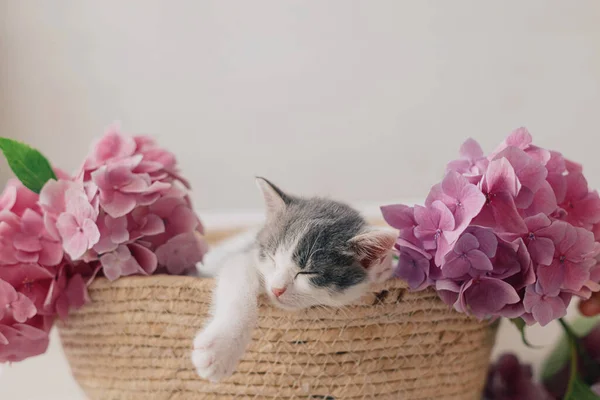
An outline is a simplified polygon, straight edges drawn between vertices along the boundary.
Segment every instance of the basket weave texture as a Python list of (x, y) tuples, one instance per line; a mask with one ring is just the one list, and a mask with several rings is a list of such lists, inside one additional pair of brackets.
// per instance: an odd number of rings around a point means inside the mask
[(376, 287), (357, 304), (341, 309), (315, 308), (294, 313), (286, 312), (261, 301), (259, 322), (250, 347), (232, 377), (218, 384), (207, 383), (196, 375), (190, 358), (193, 338), (204, 322), (209, 309), (214, 282), (209, 279), (167, 276), (124, 278), (112, 283), (103, 278), (97, 279), (90, 287), (91, 303), (74, 313), (60, 327), (62, 342), (74, 376), (91, 400), (160, 400), (249, 398), (254, 399), (403, 399), (412, 400), (441, 399), (474, 400), (480, 397), (495, 336), (494, 327), (457, 313), (441, 302), (433, 291), (409, 292), (403, 282), (395, 281)]

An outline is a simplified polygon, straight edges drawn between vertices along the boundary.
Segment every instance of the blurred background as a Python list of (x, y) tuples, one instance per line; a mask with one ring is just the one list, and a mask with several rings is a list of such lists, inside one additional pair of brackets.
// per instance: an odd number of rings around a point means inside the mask
[[(477, 0), (431, 1), (259, 1), (133, 0), (128, 1), (0, 0), (0, 135), (22, 140), (36, 147), (62, 169), (75, 170), (93, 139), (117, 120), (126, 132), (151, 134), (177, 155), (182, 169), (194, 187), (194, 204), (209, 227), (260, 218), (260, 201), (252, 177), (260, 173), (293, 193), (328, 195), (354, 204), (375, 215), (377, 203), (422, 201), (431, 186), (441, 178), (446, 162), (454, 158), (462, 141), (471, 135), (489, 152), (514, 128), (526, 125), (539, 145), (559, 151), (584, 164), (592, 187), (600, 187), (600, 159), (597, 154), (600, 141), (600, 1), (543, 0), (483, 2)], [(49, 354), (6, 368), (0, 379), (0, 399), (82, 399), (63, 359), (56, 336)], [(501, 333), (499, 348), (514, 348), (538, 366), (544, 351), (523, 350), (510, 326)], [(532, 342), (550, 343), (558, 333), (552, 328), (531, 330)], [(10, 173), (0, 160), (0, 183), (4, 184)]]

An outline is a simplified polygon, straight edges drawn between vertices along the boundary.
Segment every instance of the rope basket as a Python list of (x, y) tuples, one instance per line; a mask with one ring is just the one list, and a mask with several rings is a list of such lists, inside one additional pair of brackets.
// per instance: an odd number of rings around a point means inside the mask
[(258, 324), (249, 347), (234, 375), (218, 384), (207, 383), (197, 376), (191, 361), (192, 340), (208, 315), (214, 283), (211, 279), (175, 276), (123, 277), (114, 283), (100, 277), (88, 288), (92, 302), (70, 315), (67, 321), (59, 326), (63, 346), (75, 378), (91, 400), (161, 400), (250, 398), (257, 399), (346, 399), (417, 400), (434, 399), (479, 400), (486, 376), (489, 359), (495, 336), (495, 327), (453, 311), (439, 299), (434, 291), (410, 292), (402, 281), (392, 281), (376, 287), (357, 304), (342, 309), (314, 308), (293, 313), (275, 308), (261, 299)]

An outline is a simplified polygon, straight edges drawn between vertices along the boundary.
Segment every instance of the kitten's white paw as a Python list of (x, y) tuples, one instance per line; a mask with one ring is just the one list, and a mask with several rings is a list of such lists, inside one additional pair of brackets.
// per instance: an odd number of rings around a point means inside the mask
[(241, 357), (242, 357), (249, 339), (246, 335), (235, 335), (232, 330), (220, 328), (214, 321), (197, 335), (194, 341), (194, 349), (192, 352), (192, 361), (200, 377), (215, 383), (232, 375)]

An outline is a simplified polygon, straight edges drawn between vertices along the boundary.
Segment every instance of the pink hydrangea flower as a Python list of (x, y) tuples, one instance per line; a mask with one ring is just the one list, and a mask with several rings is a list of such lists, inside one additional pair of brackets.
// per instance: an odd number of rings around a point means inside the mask
[(486, 174), (482, 181), (482, 192), (487, 200), (480, 213), (475, 219), (473, 223), (492, 227), (497, 226), (505, 232), (518, 234), (526, 232), (527, 228), (521, 216), (518, 211), (515, 203), (515, 199), (521, 188), (521, 185), (512, 166), (506, 158), (502, 158), (491, 161)]
[(422, 254), (407, 247), (399, 247), (399, 260), (396, 272), (396, 276), (406, 281), (412, 290), (421, 290), (429, 286), (428, 278), (430, 273), (430, 267), (431, 261)]
[(19, 323), (23, 323), (37, 314), (36, 308), (32, 301), (26, 296), (18, 292), (8, 283), (0, 279), (0, 320), (2, 320), (9, 314), (13, 319)]
[(450, 249), (450, 245), (456, 241), (458, 235), (455, 229), (455, 222), (453, 214), (443, 202), (437, 200), (427, 207), (415, 206), (415, 221), (418, 223), (414, 230), (415, 237), (422, 242), (425, 250), (435, 250), (435, 261), (436, 265), (440, 266), (443, 259)]
[(480, 319), (488, 318), (493, 315), (499, 312), (508, 305), (514, 304), (520, 302), (521, 298), (513, 287), (508, 283), (499, 279), (488, 277), (483, 277), (472, 279), (463, 284), (460, 290), (458, 301), (454, 307), (459, 311), (464, 312), (468, 312)]
[(567, 304), (558, 290), (552, 293), (545, 293), (541, 287), (532, 285), (527, 288), (523, 302), (525, 311), (532, 314), (533, 319), (542, 326), (544, 326), (556, 319), (566, 316), (567, 312)]
[(111, 161), (123, 159), (132, 156), (136, 150), (137, 144), (134, 138), (126, 135), (123, 135), (117, 127), (113, 126), (106, 132), (104, 136), (97, 141), (93, 146), (92, 150), (84, 162), (83, 171), (93, 171)]
[(116, 218), (124, 216), (131, 212), (138, 205), (150, 205), (155, 201), (166, 191), (171, 187), (170, 183), (157, 181), (153, 182), (147, 173), (137, 173), (133, 170), (139, 165), (143, 158), (140, 154), (135, 156), (115, 162), (99, 168), (91, 174), (92, 180), (99, 188), (100, 199), (100, 203), (105, 212), (112, 217)]
[(566, 213), (564, 220), (576, 226), (582, 227), (586, 229), (591, 230), (594, 224), (600, 223), (600, 197), (597, 192), (590, 192), (588, 188), (588, 183), (584, 176), (579, 172), (570, 173), (566, 176), (567, 184), (567, 189), (564, 201), (559, 205)]
[(0, 362), (18, 362), (28, 358), (42, 354), (46, 352), (49, 342), (49, 337), (48, 333), (51, 325), (46, 322), (42, 319), (38, 318), (35, 325), (14, 323), (9, 325), (0, 322)]
[(70, 191), (67, 195), (68, 197), (65, 212), (61, 213), (57, 220), (56, 226), (63, 243), (64, 250), (71, 258), (75, 260), (81, 257), (99, 241), (100, 235), (96, 222), (98, 212), (89, 202), (84, 192)]
[(481, 250), (479, 242), (475, 236), (469, 233), (464, 233), (457, 241), (452, 251), (446, 255), (445, 262), (442, 268), (443, 277), (454, 279), (464, 277), (469, 275), (475, 277), (485, 274), (485, 272), (493, 270), (493, 266), (490, 260), (490, 256)]
[(158, 272), (182, 274), (195, 267), (207, 250), (202, 224), (194, 212), (186, 190), (190, 186), (179, 174), (174, 156), (149, 137), (129, 137), (113, 127), (93, 148), (74, 178), (56, 169), (57, 180), (50, 180), (43, 187), (39, 196), (25, 188), (17, 181), (11, 180), (0, 197), (0, 363), (18, 361), (43, 353), (48, 345), (48, 333), (56, 317), (67, 318), (69, 311), (81, 307), (88, 301), (87, 286), (100, 274), (112, 280), (129, 275), (147, 275)]
[(511, 133), (496, 150), (486, 157), (477, 143), (470, 138), (460, 149), (461, 158), (448, 164), (446, 175), (440, 183), (433, 186), (425, 202), (425, 207), (397, 205), (381, 207), (386, 222), (400, 231), (397, 242), (398, 260), (396, 276), (407, 281), (412, 290), (433, 286), (443, 301), (458, 310), (482, 318), (521, 318), (528, 324), (539, 323), (543, 325), (563, 316), (573, 296), (585, 298), (600, 289), (600, 196), (589, 188), (580, 165), (564, 158), (561, 153), (534, 146), (530, 133), (523, 127)]
[(480, 212), (485, 203), (486, 199), (482, 192), (474, 185), (470, 183), (466, 178), (454, 171), (449, 171), (445, 176), (441, 183), (432, 187), (430, 193), (425, 202), (426, 206), (430, 206), (436, 200), (442, 201), (451, 211), (455, 220), (455, 227), (456, 235), (461, 234), (471, 222)]
[(134, 243), (127, 245), (120, 245), (112, 252), (106, 253), (100, 257), (100, 261), (103, 267), (104, 275), (110, 280), (114, 280), (122, 276), (135, 275), (150, 275), (157, 269), (157, 256), (147, 248), (141, 245)]
[(454, 171), (459, 173), (471, 182), (475, 183), (479, 181), (482, 175), (486, 172), (489, 162), (479, 144), (473, 139), (470, 138), (464, 142), (459, 151), (460, 159), (448, 163), (447, 167), (447, 171)]

